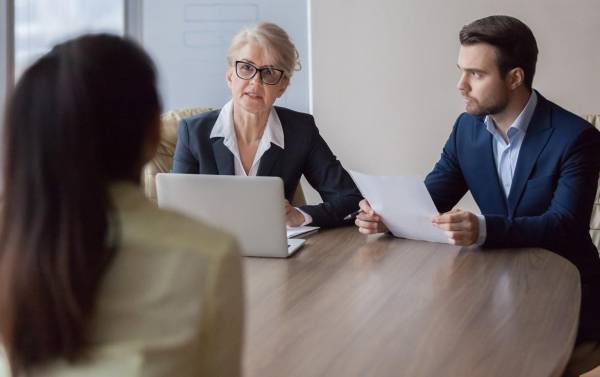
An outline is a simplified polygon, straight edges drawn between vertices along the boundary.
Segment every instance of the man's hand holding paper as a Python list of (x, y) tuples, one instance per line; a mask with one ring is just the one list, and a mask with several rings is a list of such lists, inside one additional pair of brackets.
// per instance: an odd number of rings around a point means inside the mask
[(432, 222), (437, 228), (444, 230), (448, 238), (450, 244), (465, 246), (473, 245), (477, 242), (479, 235), (479, 221), (476, 215), (470, 212), (459, 209), (453, 209), (453, 210), (433, 217)]
[(351, 171), (351, 175), (365, 199), (359, 203), (361, 211), (357, 216), (355, 222), (362, 234), (372, 234), (384, 232), (389, 229), (395, 236), (413, 239), (467, 246), (473, 244), (477, 241), (479, 233), (479, 225), (477, 216), (469, 212), (457, 209), (439, 215), (422, 179), (414, 177), (399, 177), (371, 176)]

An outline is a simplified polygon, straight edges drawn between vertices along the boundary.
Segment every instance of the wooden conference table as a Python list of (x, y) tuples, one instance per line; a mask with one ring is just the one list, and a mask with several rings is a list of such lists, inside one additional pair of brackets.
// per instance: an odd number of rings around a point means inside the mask
[(577, 327), (580, 298), (579, 275), (574, 266), (559, 256), (542, 249), (482, 250), (394, 238), (387, 235), (363, 236), (353, 227), (321, 231), (307, 238), (305, 246), (290, 259), (245, 258), (246, 306), (246, 329), (243, 368), (245, 377), (345, 376), (560, 376), (573, 348)]

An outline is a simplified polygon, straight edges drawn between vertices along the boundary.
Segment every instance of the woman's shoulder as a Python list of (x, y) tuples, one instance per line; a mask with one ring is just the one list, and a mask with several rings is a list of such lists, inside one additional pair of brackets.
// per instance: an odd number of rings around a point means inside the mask
[(11, 376), (10, 367), (7, 355), (2, 345), (0, 345), (0, 377), (9, 377)]
[(318, 132), (314, 118), (311, 114), (295, 111), (287, 108), (275, 106), (275, 109), (279, 118), (283, 129), (286, 136), (290, 135), (294, 137), (303, 136), (311, 136)]
[(140, 193), (136, 195), (130, 195), (128, 203), (118, 206), (120, 233), (121, 240), (126, 248), (151, 251), (155, 250), (159, 253), (191, 253), (195, 255), (201, 255), (205, 258), (216, 259), (225, 257), (231, 253), (237, 254), (237, 247), (235, 241), (232, 237), (208, 224), (188, 217), (173, 211), (159, 208)]
[(314, 117), (310, 114), (293, 110), (288, 108), (278, 106), (274, 106), (275, 110), (276, 110), (277, 114), (283, 122), (283, 118), (288, 121), (303, 122), (309, 122), (314, 124)]
[(141, 235), (137, 242), (158, 245), (165, 252), (179, 252), (188, 253), (212, 260), (225, 258), (229, 255), (237, 253), (236, 241), (228, 234), (206, 223), (188, 217), (174, 211), (152, 207), (149, 211), (148, 216), (131, 218), (132, 223), (126, 225), (138, 228), (139, 232), (132, 233)]

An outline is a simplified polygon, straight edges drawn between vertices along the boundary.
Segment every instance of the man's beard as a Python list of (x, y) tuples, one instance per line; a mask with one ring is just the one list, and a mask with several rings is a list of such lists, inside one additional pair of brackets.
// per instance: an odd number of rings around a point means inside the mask
[(477, 106), (477, 109), (469, 110), (467, 105), (466, 112), (472, 115), (478, 116), (482, 116), (493, 115), (503, 112), (506, 108), (508, 104), (508, 97), (503, 95), (503, 98), (490, 105), (486, 106)]

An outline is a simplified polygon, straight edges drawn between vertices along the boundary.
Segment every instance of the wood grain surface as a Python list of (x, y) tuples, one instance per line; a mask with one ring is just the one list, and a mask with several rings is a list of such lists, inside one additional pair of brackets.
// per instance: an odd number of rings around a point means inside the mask
[(306, 245), (290, 259), (245, 258), (246, 304), (246, 329), (243, 368), (246, 377), (300, 376), (560, 376), (572, 350), (576, 334), (580, 301), (579, 275), (574, 266), (554, 253), (541, 249), (485, 250), (394, 238), (388, 235), (366, 236), (349, 227), (322, 231), (308, 238)]

